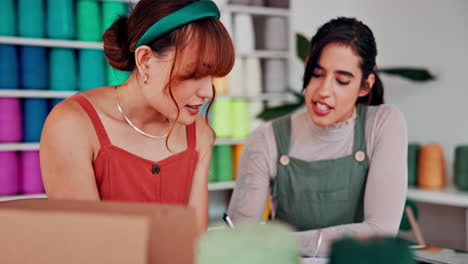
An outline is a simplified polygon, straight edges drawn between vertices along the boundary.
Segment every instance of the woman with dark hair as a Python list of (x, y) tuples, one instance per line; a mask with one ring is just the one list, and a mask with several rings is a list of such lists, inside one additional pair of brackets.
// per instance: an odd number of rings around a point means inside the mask
[(251, 134), (241, 155), (235, 189), (229, 207), (229, 214), (234, 223), (246, 221), (260, 221), (266, 200), (271, 193), (272, 218), (286, 222), (296, 229), (302, 254), (306, 256), (326, 256), (332, 241), (345, 236), (366, 237), (377, 235), (395, 235), (398, 230), (406, 195), (407, 181), (407, 137), (406, 124), (402, 113), (393, 106), (383, 104), (383, 87), (377, 72), (376, 62), (377, 48), (372, 31), (364, 24), (356, 19), (340, 17), (332, 20), (322, 26), (311, 40), (311, 47), (305, 69), (303, 87), (305, 94), (306, 111), (300, 111), (261, 126)]
[(199, 109), (207, 99), (214, 99), (213, 77), (226, 76), (234, 64), (234, 51), (232, 42), (225, 28), (218, 19), (220, 14), (216, 5), (210, 0), (140, 0), (128, 17), (122, 16), (103, 34), (104, 52), (109, 63), (118, 70), (131, 71), (131, 75), (125, 83), (112, 87), (100, 87), (74, 95), (57, 105), (46, 120), (40, 144), (41, 166), (44, 184), (49, 199), (111, 200), (118, 201), (151, 202), (187, 205), (196, 209), (198, 227), (201, 233), (207, 227), (208, 203), (207, 177), (214, 138), (211, 127), (199, 113)]

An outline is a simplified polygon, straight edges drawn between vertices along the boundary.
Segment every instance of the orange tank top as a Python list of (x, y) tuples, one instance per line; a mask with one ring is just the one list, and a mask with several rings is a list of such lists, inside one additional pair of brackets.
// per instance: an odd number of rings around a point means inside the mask
[(159, 161), (152, 161), (138, 156), (116, 146), (112, 145), (97, 113), (91, 103), (84, 97), (80, 95), (74, 95), (69, 98), (76, 101), (84, 108), (90, 118), (97, 134), (100, 144), (100, 149), (96, 158), (93, 162), (94, 173), (101, 200), (125, 201), (140, 202), (151, 202), (171, 204), (178, 204), (187, 205), (190, 194), (194, 170), (198, 160), (198, 154), (196, 150), (196, 128), (195, 123), (188, 126), (186, 132), (187, 136), (188, 148), (184, 151), (173, 155)]

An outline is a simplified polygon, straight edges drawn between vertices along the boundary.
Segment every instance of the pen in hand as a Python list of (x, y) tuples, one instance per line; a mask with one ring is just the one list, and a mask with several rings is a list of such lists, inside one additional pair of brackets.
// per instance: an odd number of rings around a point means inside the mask
[(227, 213), (224, 213), (223, 218), (223, 219), (228, 226), (232, 229), (235, 229), (235, 227), (232, 222)]

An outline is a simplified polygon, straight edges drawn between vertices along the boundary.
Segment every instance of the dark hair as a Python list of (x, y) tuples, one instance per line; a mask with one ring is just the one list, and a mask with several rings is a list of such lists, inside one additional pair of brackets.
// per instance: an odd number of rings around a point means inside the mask
[(306, 88), (312, 76), (313, 70), (316, 67), (322, 51), (325, 46), (331, 43), (340, 43), (350, 47), (361, 59), (360, 66), (362, 73), (362, 77), (361, 88), (364, 88), (365, 81), (371, 73), (375, 75), (375, 81), (373, 86), (368, 95), (364, 97), (359, 97), (356, 103), (372, 105), (379, 105), (384, 103), (384, 93), (383, 84), (377, 73), (376, 60), (377, 51), (376, 44), (373, 34), (369, 27), (354, 18), (339, 17), (328, 22), (319, 28), (316, 34), (312, 37), (308, 61), (305, 70), (303, 82), (303, 89)]
[[(205, 76), (221, 77), (227, 75), (233, 67), (235, 56), (233, 44), (228, 32), (217, 18), (211, 17), (200, 19), (180, 27), (162, 36), (148, 45), (156, 54), (162, 56), (172, 48), (175, 48), (175, 54), (174, 61), (171, 67), (169, 79), (166, 88), (173, 102), (178, 106), (171, 89), (171, 84), (176, 81)], [(136, 68), (135, 57), (135, 46), (147, 29), (157, 21), (181, 8), (199, 0), (140, 0), (132, 10), (128, 17), (122, 15), (103, 33), (104, 52), (110, 65), (119, 70), (132, 71)], [(195, 50), (197, 65), (180, 65), (180, 59), (185, 54), (184, 50), (189, 44)], [(208, 107), (206, 118), (215, 96), (215, 91), (213, 86), (213, 98)], [(176, 120), (179, 118), (180, 110), (179, 108)], [(175, 124), (173, 124), (169, 133), (173, 130)]]

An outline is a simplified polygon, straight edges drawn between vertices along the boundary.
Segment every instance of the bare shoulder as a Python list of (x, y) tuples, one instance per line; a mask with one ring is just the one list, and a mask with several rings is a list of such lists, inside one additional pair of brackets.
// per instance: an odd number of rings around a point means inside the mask
[(197, 149), (201, 150), (199, 149), (211, 148), (214, 139), (214, 135), (209, 125), (206, 120), (202, 115), (198, 115), (195, 122), (196, 122), (197, 148)]
[(66, 99), (55, 106), (48, 116), (45, 122), (41, 138), (41, 149), (44, 147), (51, 147), (55, 148), (61, 146), (73, 147), (78, 144), (82, 145), (90, 145), (92, 136), (94, 134), (94, 129), (91, 120), (86, 112), (79, 103), (74, 100)]

